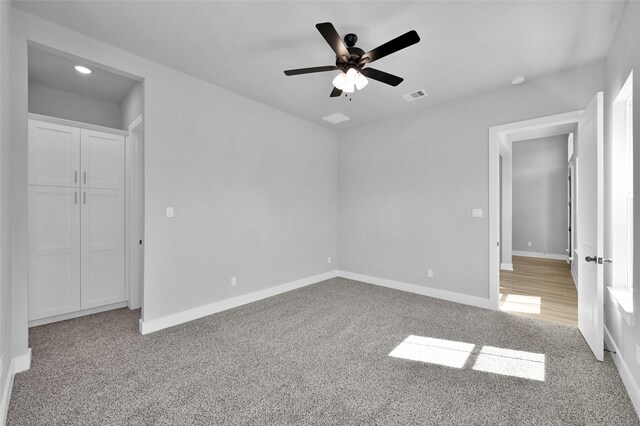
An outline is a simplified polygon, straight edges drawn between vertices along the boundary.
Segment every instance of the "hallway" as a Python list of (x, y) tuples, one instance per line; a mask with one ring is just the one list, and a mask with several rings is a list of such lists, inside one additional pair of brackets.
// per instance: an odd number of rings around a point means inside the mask
[(577, 292), (570, 270), (570, 265), (564, 261), (529, 257), (513, 256), (514, 271), (500, 270), (500, 310), (519, 316), (546, 320), (569, 326), (577, 326), (578, 311)]

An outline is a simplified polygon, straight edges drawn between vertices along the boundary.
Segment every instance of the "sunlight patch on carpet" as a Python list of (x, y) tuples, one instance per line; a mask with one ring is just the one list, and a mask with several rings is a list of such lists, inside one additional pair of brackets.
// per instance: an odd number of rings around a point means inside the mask
[(545, 354), (499, 348), (484, 345), (477, 357), (473, 368), (474, 370), (527, 379), (541, 381), (545, 380)]
[(394, 357), (457, 368), (462, 368), (474, 349), (475, 345), (467, 343), (412, 335), (410, 335), (388, 355)]
[(412, 335), (410, 335), (388, 354), (392, 357), (462, 369), (470, 358), (475, 359), (472, 370), (538, 381), (545, 381), (545, 365), (546, 361), (545, 354), (514, 350), (488, 346), (483, 346), (479, 353), (474, 354), (473, 351), (476, 346), (470, 343)]

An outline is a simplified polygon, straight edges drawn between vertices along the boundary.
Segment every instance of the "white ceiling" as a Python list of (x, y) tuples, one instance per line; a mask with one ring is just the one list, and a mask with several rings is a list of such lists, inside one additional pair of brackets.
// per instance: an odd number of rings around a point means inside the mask
[[(449, 100), (508, 86), (513, 75), (524, 74), (529, 80), (540, 75), (592, 62), (605, 57), (624, 7), (624, 2), (598, 1), (517, 1), (509, 2), (461, 1), (325, 2), (288, 1), (226, 2), (144, 1), (140, 2), (82, 1), (35, 1), (13, 0), (15, 7), (84, 34), (330, 128), (352, 127), (393, 115), (403, 114)], [(373, 81), (361, 92), (355, 93), (351, 102), (344, 98), (329, 98), (334, 72), (286, 77), (282, 70), (334, 64), (335, 56), (315, 27), (315, 23), (332, 21), (341, 36), (353, 31), (359, 38), (357, 46), (367, 51), (413, 28), (421, 37), (420, 43), (377, 61), (373, 67), (402, 77), (406, 80), (396, 88)], [(423, 88), (430, 96), (413, 102), (406, 102), (400, 95)], [(352, 117), (349, 121), (334, 125), (320, 119), (335, 112)]]
[[(109, 71), (100, 68), (93, 64), (71, 58), (67, 56), (56, 54), (30, 46), (28, 50), (28, 63), (29, 83), (41, 84), (56, 89), (120, 104), (135, 85), (136, 81)], [(93, 72), (88, 75), (81, 74), (74, 70), (74, 65), (83, 65), (89, 67)]]

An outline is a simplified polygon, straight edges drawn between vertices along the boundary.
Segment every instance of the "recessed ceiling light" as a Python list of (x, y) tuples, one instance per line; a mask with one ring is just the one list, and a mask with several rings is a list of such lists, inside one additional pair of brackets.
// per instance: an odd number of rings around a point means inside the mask
[(77, 72), (84, 74), (91, 74), (92, 72), (92, 70), (84, 66), (78, 65), (77, 65), (74, 67)]
[(521, 84), (525, 81), (525, 77), (521, 75), (519, 75), (514, 77), (513, 77), (511, 81), (512, 85), (517, 85)]
[(333, 124), (337, 124), (346, 121), (350, 120), (350, 118), (340, 113), (337, 113), (322, 117), (322, 119), (329, 122)]

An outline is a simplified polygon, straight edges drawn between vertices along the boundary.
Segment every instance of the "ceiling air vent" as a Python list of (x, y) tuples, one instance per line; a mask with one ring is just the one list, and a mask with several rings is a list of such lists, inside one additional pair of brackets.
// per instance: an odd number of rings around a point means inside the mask
[(333, 124), (337, 124), (345, 121), (350, 120), (350, 118), (340, 113), (337, 113), (322, 117), (322, 119), (329, 122)]
[(427, 96), (427, 93), (423, 90), (420, 90), (413, 92), (403, 95), (404, 99), (410, 102)]

